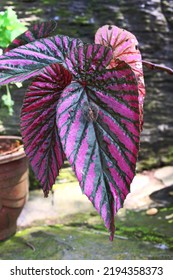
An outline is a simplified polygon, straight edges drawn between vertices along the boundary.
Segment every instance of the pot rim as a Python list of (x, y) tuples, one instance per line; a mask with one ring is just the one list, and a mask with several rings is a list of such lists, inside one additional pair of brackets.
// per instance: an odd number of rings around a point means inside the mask
[[(26, 157), (26, 156), (23, 145), (22, 143), (19, 147), (13, 150), (8, 153), (4, 154), (0, 154), (0, 164), (3, 164), (8, 162), (13, 161)], [(11, 139), (14, 140), (12, 139), (20, 140), (21, 142), (22, 138), (18, 136), (16, 136), (4, 135), (0, 135), (0, 139)]]

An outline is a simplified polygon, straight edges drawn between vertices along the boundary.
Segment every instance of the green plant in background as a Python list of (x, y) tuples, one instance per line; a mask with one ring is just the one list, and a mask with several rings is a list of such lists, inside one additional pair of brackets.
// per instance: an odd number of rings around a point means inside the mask
[(8, 113), (10, 116), (13, 115), (13, 109), (14, 101), (12, 100), (10, 92), (9, 87), (10, 86), (6, 85), (6, 94), (3, 94), (1, 98), (1, 107), (8, 110)]
[[(26, 31), (26, 28), (23, 23), (20, 22), (15, 11), (12, 10), (12, 8), (8, 8), (8, 9), (2, 12), (0, 12), (0, 54), (2, 54), (7, 46), (19, 35), (25, 31)], [(1, 98), (1, 107), (5, 109), (7, 109), (9, 115), (13, 115), (13, 108), (14, 102), (11, 97), (11, 96), (8, 84), (6, 87), (6, 94), (3, 94)], [(16, 86), (21, 86), (20, 84)]]

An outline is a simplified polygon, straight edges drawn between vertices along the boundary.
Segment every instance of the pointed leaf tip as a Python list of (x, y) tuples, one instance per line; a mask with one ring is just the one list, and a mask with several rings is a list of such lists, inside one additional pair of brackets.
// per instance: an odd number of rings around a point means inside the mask
[(45, 197), (47, 197), (50, 189), (55, 182), (55, 180), (64, 161), (64, 156), (56, 125), (56, 107), (61, 95), (62, 91), (71, 81), (71, 74), (59, 64), (57, 64), (46, 67), (42, 74), (33, 81), (26, 94), (23, 105), (21, 116), (21, 131), (24, 143), (24, 147), (31, 164), (33, 170), (37, 178), (42, 185)]
[(110, 239), (113, 239), (115, 227), (114, 226), (114, 217), (119, 208), (123, 207), (123, 202), (129, 191), (130, 185), (135, 173), (135, 169), (139, 145), (139, 117), (138, 90), (135, 76), (130, 67), (126, 63), (122, 61), (113, 69), (107, 69), (101, 66), (90, 73), (94, 56), (99, 58), (97, 51), (99, 47), (93, 48), (88, 59), (86, 59), (87, 45), (84, 48), (80, 47), (80, 54), (69, 56), (68, 64), (74, 64), (73, 82), (65, 88), (57, 105), (57, 114), (56, 121), (63, 149), (79, 181), (82, 191), (87, 196), (103, 219), (106, 226), (111, 233)]

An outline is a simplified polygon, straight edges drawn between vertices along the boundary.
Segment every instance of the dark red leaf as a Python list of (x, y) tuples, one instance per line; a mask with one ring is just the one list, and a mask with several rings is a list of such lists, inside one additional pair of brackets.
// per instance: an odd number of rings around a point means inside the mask
[(36, 176), (43, 187), (45, 195), (47, 195), (50, 189), (55, 182), (55, 181), (63, 162), (63, 153), (56, 125), (56, 107), (61, 95), (62, 91), (71, 81), (71, 74), (61, 66), (57, 64), (51, 66), (47, 66), (42, 74), (33, 81), (28, 90), (25, 97), (21, 115), (21, 129), (25, 150)]

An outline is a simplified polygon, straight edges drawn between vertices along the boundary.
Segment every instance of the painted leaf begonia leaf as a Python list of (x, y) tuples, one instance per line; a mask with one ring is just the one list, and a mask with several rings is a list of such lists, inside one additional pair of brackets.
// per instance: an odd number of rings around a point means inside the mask
[(75, 48), (79, 45), (82, 45), (82, 41), (79, 39), (73, 39), (66, 36), (61, 35), (57, 35), (49, 38), (44, 38), (27, 44), (11, 50), (0, 57), (0, 85), (6, 84), (10, 82), (21, 82), (32, 77), (39, 75), (45, 67), (52, 64), (59, 63), (65, 66), (65, 59), (71, 49)]
[(38, 39), (47, 37), (54, 31), (57, 26), (57, 22), (52, 20), (47, 22), (38, 23), (30, 27), (30, 29), (26, 31), (13, 40), (11, 44), (5, 49), (5, 52), (7, 52), (13, 49), (26, 44), (30, 42), (34, 41)]
[[(130, 67), (125, 62), (121, 61), (112, 69), (104, 68), (111, 58), (111, 53), (109, 49), (98, 45), (84, 45), (83, 47), (79, 47), (71, 53), (66, 64), (71, 68), (73, 64), (73, 82), (65, 88), (57, 105), (57, 125), (63, 149), (79, 181), (83, 193), (87, 196), (103, 219), (106, 226), (111, 233), (110, 238), (112, 241), (114, 234), (114, 217), (119, 208), (123, 207), (123, 202), (129, 191), (129, 187), (135, 173), (135, 168), (139, 145), (139, 118), (138, 89), (135, 76)], [(96, 68), (97, 62), (101, 62)]]
[(63, 162), (63, 152), (56, 125), (56, 107), (61, 95), (62, 91), (71, 81), (71, 74), (60, 65), (56, 64), (55, 65), (47, 66), (44, 70), (32, 83), (29, 87), (26, 93), (21, 114), (21, 131), (25, 149), (25, 151), (29, 159), (34, 172), (43, 187), (43, 190), (46, 196), (54, 183)]
[(75, 49), (70, 49), (69, 54), (66, 58), (66, 61), (65, 59), (67, 69), (71, 72), (74, 77), (75, 80), (80, 80), (85, 82), (88, 77), (86, 77), (86, 72), (88, 76), (94, 72), (99, 71), (102, 69), (107, 67), (107, 66), (110, 62), (112, 58), (112, 50), (109, 48), (105, 48), (104, 46), (97, 44), (85, 44), (84, 47), (80, 47)]
[(113, 25), (106, 25), (98, 29), (95, 35), (95, 42), (96, 44), (100, 44), (111, 47), (113, 51), (113, 58), (110, 63), (109, 67), (112, 68), (116, 66), (119, 60), (125, 61), (131, 67), (134, 72), (135, 73), (138, 84), (139, 100), (140, 122), (140, 128), (142, 131), (143, 121), (143, 105), (145, 94), (145, 89), (143, 73), (142, 64), (142, 58), (140, 52), (138, 48), (138, 42), (135, 36), (131, 33), (125, 30)]

